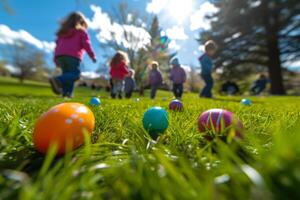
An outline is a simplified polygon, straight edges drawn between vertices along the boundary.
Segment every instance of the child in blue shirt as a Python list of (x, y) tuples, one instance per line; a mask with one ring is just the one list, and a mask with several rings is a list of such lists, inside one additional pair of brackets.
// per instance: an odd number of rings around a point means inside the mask
[(200, 97), (208, 98), (212, 98), (212, 90), (214, 82), (212, 77), (213, 65), (212, 58), (211, 58), (216, 52), (217, 47), (214, 41), (210, 40), (205, 43), (205, 52), (199, 59), (199, 61), (201, 65), (201, 76), (204, 82), (205, 82), (205, 86), (202, 90), (200, 94)]

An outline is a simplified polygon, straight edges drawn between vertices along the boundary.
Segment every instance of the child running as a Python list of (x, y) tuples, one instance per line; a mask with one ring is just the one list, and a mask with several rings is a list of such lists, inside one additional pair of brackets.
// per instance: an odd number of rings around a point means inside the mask
[(186, 74), (184, 70), (181, 66), (179, 61), (177, 58), (173, 58), (175, 59), (171, 60), (171, 65), (173, 66), (170, 73), (170, 79), (173, 83), (173, 92), (176, 99), (180, 99), (182, 98), (183, 90), (184, 89), (183, 85), (186, 81)]
[(199, 97), (212, 98), (212, 92), (213, 84), (214, 84), (212, 76), (213, 66), (212, 58), (211, 58), (216, 52), (217, 47), (214, 41), (210, 40), (205, 43), (205, 52), (199, 59), (201, 66), (201, 76), (205, 83), (205, 86), (202, 91)]
[(135, 72), (132, 68), (131, 70), (130, 68), (128, 76), (125, 79), (125, 96), (128, 100), (129, 99), (132, 97), (132, 94), (135, 88), (135, 84), (136, 86), (134, 76)]
[(112, 85), (111, 96), (114, 100), (118, 95), (119, 100), (123, 98), (122, 94), (124, 89), (124, 80), (127, 75), (128, 77), (129, 71), (128, 66), (129, 62), (128, 57), (126, 53), (121, 51), (118, 51), (114, 56), (111, 61), (110, 64), (110, 74), (112, 82)]
[(80, 64), (83, 58), (85, 50), (94, 63), (97, 63), (96, 57), (92, 48), (88, 33), (87, 32), (88, 25), (84, 17), (81, 13), (77, 12), (73, 12), (62, 22), (60, 28), (56, 34), (57, 38), (56, 43), (54, 59), (56, 66), (62, 68), (62, 75), (49, 79), (53, 92), (58, 95), (62, 95), (64, 97), (71, 98), (73, 94), (75, 80), (76, 81), (80, 78)]
[(151, 88), (151, 92), (150, 97), (151, 99), (155, 99), (157, 91), (159, 87), (162, 83), (163, 81), (161, 73), (159, 70), (159, 63), (155, 61), (153, 61), (150, 66), (149, 79), (149, 83)]

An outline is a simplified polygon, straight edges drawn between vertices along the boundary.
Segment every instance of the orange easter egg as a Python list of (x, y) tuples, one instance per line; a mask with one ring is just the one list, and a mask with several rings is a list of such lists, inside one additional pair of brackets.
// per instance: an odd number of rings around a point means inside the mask
[(87, 133), (91, 135), (95, 125), (95, 119), (94, 115), (90, 109), (83, 104), (75, 103), (63, 103), (53, 107), (41, 116), (36, 123), (33, 134), (33, 141), (34, 145), (39, 152), (43, 153), (47, 153), (48, 149), (53, 145), (57, 145), (57, 154), (64, 154), (68, 150), (73, 150), (81, 146), (84, 142), (84, 133)]

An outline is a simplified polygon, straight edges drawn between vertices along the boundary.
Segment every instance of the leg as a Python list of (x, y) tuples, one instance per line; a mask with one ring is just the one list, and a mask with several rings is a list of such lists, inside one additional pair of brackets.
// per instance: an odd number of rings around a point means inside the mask
[(74, 84), (77, 79), (78, 81), (79, 75), (79, 73), (75, 72), (65, 72), (67, 73), (63, 73), (61, 76), (57, 77), (57, 81), (58, 79), (61, 83), (63, 87), (63, 96), (70, 97), (72, 96), (74, 88)]
[(113, 80), (113, 87), (112, 94), (112, 98), (116, 98), (117, 95), (119, 99), (122, 99), (123, 85), (123, 80)]
[(173, 93), (176, 99), (177, 97), (178, 99), (178, 84), (173, 84)]
[(178, 87), (178, 98), (182, 99), (180, 98), (182, 98), (183, 90), (183, 84), (179, 84)]
[(208, 82), (208, 97), (211, 98), (213, 97), (212, 92), (213, 87), (214, 83), (212, 76), (210, 76)]
[(53, 92), (58, 95), (62, 94), (62, 86), (60, 82), (55, 78), (51, 77), (50, 79), (49, 77), (49, 81)]
[(125, 95), (126, 98), (129, 99), (132, 97), (132, 91), (128, 91)]
[(118, 90), (117, 89), (118, 84), (117, 86), (117, 80), (112, 80), (112, 83), (111, 96), (114, 100), (115, 99), (117, 95)]
[(61, 76), (56, 77), (57, 80), (61, 83), (63, 92), (63, 96), (70, 97), (72, 96), (74, 88), (74, 83), (79, 79), (80, 75), (80, 69), (79, 71), (80, 64), (80, 60), (75, 58), (66, 56), (62, 56), (57, 59), (58, 62), (61, 67), (63, 72)]
[(152, 85), (151, 88), (151, 93), (150, 97), (151, 99), (155, 99), (156, 95), (157, 87), (156, 85)]
[(124, 89), (124, 81), (123, 80), (119, 80), (118, 83), (118, 98), (121, 99), (123, 98), (122, 94)]
[(212, 97), (212, 93), (211, 91), (213, 87), (213, 80), (211, 76), (212, 75), (202, 75), (202, 79), (204, 80), (205, 84), (205, 86), (202, 91), (200, 95), (201, 97), (205, 97), (210, 98)]

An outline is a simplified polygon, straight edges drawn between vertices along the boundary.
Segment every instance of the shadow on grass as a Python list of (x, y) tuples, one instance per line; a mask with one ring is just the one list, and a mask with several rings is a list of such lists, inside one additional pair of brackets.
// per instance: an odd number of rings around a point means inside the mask
[(27, 148), (29, 149), (25, 149), (14, 151), (5, 155), (4, 157), (5, 158), (0, 160), (0, 169), (3, 170), (5, 169), (18, 170), (29, 173), (37, 171), (40, 169), (44, 161), (45, 157), (41, 154), (37, 152), (33, 149)]

